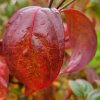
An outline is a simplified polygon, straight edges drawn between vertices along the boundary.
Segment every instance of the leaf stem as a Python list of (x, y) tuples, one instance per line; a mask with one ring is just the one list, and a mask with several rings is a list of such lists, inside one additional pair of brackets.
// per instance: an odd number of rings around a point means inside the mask
[(62, 10), (70, 5), (77, 0), (72, 0), (59, 9), (60, 10)]
[(52, 5), (54, 0), (50, 0), (48, 8), (49, 7), (50, 9)]
[(56, 7), (57, 9), (62, 6), (62, 5), (65, 1), (66, 0), (61, 0), (57, 5)]

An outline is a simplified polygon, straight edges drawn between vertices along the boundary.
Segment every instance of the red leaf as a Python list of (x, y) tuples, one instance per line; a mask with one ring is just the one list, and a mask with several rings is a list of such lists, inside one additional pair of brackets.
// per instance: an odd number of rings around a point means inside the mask
[(28, 7), (23, 9), (19, 11), (10, 19), (8, 28), (4, 36), (3, 46), (4, 48), (4, 52), (9, 68), (13, 75), (23, 83), (25, 83), (24, 84), (26, 88), (26, 95), (32, 94), (32, 92), (34, 92), (49, 86), (56, 78), (60, 70), (63, 63), (64, 51), (64, 31), (63, 26), (59, 12), (55, 9), (44, 8), (36, 7), (32, 6), (34, 7)]
[(8, 68), (6, 64), (5, 63), (4, 58), (0, 56), (0, 100), (6, 100), (7, 96), (8, 84)]
[(65, 49), (71, 48), (70, 47), (69, 36), (70, 34), (68, 28), (66, 24), (64, 24), (64, 29), (65, 33), (64, 31), (65, 35)]
[(86, 68), (86, 73), (87, 79), (89, 82), (93, 84), (99, 81), (100, 81), (100, 77), (99, 76), (95, 71), (95, 70), (88, 68), (87, 70)]
[(4, 55), (3, 54), (2, 42), (2, 40), (0, 40), (0, 56)]
[(70, 41), (69, 39), (70, 43), (72, 52), (69, 64), (68, 63), (68, 68), (67, 68), (63, 71), (62, 72), (62, 73), (71, 72), (77, 71), (82, 69), (91, 61), (94, 56), (96, 52), (97, 44), (97, 39), (95, 30), (92, 24), (89, 20), (84, 14), (79, 11), (74, 10), (71, 9), (67, 10), (61, 11), (64, 12), (66, 18), (69, 31), (70, 35), (69, 34)]

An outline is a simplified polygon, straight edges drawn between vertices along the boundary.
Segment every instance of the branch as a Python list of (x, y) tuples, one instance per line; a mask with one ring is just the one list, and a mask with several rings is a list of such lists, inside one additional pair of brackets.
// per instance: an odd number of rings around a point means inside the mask
[(77, 0), (72, 0), (59, 9), (60, 10), (62, 10), (70, 5)]
[(54, 0), (50, 0), (49, 4), (49, 8), (51, 8), (52, 5)]

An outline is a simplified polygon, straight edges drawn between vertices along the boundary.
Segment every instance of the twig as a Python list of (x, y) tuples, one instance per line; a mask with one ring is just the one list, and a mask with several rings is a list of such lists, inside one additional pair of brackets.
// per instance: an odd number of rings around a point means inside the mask
[(49, 4), (49, 8), (51, 8), (52, 5), (54, 0), (50, 0)]
[(56, 7), (57, 9), (62, 6), (62, 5), (65, 1), (66, 0), (61, 0), (57, 5)]
[(60, 10), (62, 10), (70, 5), (77, 0), (72, 0), (59, 9)]

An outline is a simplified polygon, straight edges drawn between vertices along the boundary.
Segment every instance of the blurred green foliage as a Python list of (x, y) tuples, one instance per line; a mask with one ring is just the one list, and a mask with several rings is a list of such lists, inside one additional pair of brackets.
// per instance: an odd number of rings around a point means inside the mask
[(98, 42), (97, 51), (95, 56), (89, 65), (91, 67), (95, 69), (97, 73), (100, 73), (100, 31), (97, 31), (97, 38)]

